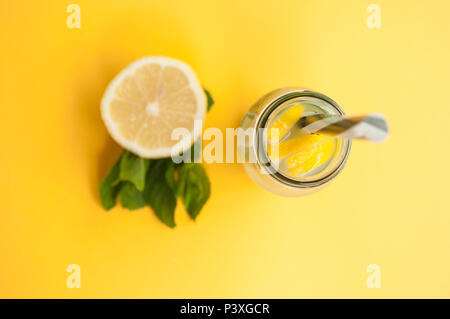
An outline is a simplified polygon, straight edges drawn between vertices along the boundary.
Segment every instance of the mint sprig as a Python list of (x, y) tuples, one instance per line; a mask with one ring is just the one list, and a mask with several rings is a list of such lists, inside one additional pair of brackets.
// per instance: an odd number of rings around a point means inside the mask
[[(185, 163), (175, 164), (171, 158), (151, 159), (144, 159), (128, 151), (124, 150), (105, 178), (100, 182), (99, 192), (102, 205), (107, 211), (114, 207), (119, 196), (122, 207), (133, 210), (149, 205), (161, 222), (172, 228), (176, 226), (174, 216), (178, 197), (182, 198), (184, 206), (190, 217), (195, 220), (210, 196), (210, 181), (203, 166), (197, 163)], [(186, 153), (186, 158), (191, 157), (192, 161), (201, 154), (194, 154), (194, 144)], [(209, 92), (204, 88), (208, 103), (207, 107), (208, 111), (214, 103)]]

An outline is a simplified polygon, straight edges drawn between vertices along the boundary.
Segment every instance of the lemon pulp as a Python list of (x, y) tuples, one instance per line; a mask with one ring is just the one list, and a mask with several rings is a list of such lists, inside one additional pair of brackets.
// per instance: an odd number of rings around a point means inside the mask
[[(267, 139), (270, 142), (267, 149), (270, 160), (279, 165), (278, 170), (289, 177), (300, 178), (320, 173), (334, 157), (339, 146), (339, 140), (325, 136), (312, 134), (302, 136), (288, 140), (277, 145), (275, 145), (298, 120), (303, 116), (309, 115), (317, 113), (317, 107), (304, 103), (297, 103), (290, 106), (278, 114), (268, 124)], [(274, 148), (278, 146), (278, 151)]]

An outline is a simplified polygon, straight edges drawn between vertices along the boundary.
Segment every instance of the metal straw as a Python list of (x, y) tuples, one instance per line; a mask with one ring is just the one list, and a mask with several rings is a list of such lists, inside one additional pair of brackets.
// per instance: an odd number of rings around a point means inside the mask
[(282, 136), (278, 142), (278, 144), (302, 136), (312, 134), (317, 134), (338, 137), (345, 137), (353, 139), (363, 139), (378, 143), (384, 141), (388, 135), (388, 126), (385, 117), (381, 114), (377, 113), (374, 113), (362, 116), (321, 115), (323, 114), (306, 116), (301, 118)]

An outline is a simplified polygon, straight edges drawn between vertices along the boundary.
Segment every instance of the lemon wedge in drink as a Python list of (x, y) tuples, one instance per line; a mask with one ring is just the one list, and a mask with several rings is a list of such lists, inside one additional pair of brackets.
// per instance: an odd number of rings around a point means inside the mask
[[(279, 167), (281, 171), (286, 173), (290, 176), (295, 177), (300, 177), (314, 171), (314, 169), (318, 168), (329, 161), (335, 152), (336, 148), (336, 140), (326, 136), (310, 134), (291, 139), (276, 145), (268, 145), (268, 154), (271, 161), (277, 163), (283, 158), (283, 165)], [(276, 144), (277, 140), (281, 138), (304, 114), (304, 107), (300, 104), (294, 104), (277, 116), (270, 125), (267, 132), (267, 137), (271, 144)], [(279, 130), (277, 135), (273, 129)], [(278, 150), (274, 149), (278, 146)]]
[[(108, 131), (116, 142), (126, 149), (142, 157), (149, 158), (158, 158), (171, 156), (172, 152), (180, 153), (188, 149), (199, 134), (201, 134), (201, 130), (194, 130), (194, 120), (203, 120), (206, 112), (206, 96), (193, 70), (185, 63), (171, 58), (163, 57), (145, 57), (129, 65), (114, 78), (106, 90), (101, 103), (101, 114)], [(186, 129), (189, 133), (177, 140), (172, 138), (172, 134), (176, 128)]]

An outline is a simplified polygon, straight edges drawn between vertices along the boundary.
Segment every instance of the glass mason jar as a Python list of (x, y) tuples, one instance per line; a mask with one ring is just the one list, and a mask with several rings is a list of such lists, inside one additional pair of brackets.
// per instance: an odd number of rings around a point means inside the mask
[(238, 155), (247, 173), (254, 182), (269, 191), (284, 196), (302, 196), (321, 189), (336, 177), (345, 165), (351, 148), (351, 139), (337, 137), (333, 139), (334, 143), (332, 156), (321, 166), (319, 170), (298, 176), (293, 176), (279, 169), (279, 165), (272, 162), (267, 154), (267, 138), (265, 133), (275, 118), (294, 105), (304, 105), (308, 111), (307, 115), (320, 114), (325, 116), (330, 115), (345, 115), (342, 109), (335, 101), (320, 93), (300, 88), (290, 87), (275, 90), (265, 95), (255, 103), (243, 118), (240, 128), (248, 133), (248, 140), (243, 142), (238, 140)]

